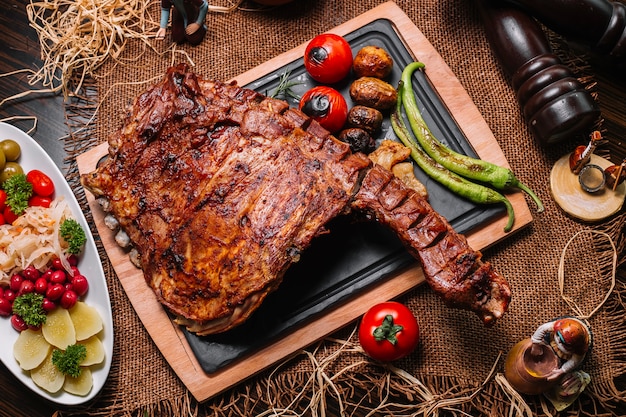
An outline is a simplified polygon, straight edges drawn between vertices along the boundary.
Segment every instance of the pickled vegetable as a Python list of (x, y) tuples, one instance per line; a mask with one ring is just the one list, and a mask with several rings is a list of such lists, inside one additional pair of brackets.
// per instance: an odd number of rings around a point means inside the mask
[(75, 395), (84, 396), (90, 392), (93, 385), (93, 378), (91, 370), (88, 368), (82, 368), (80, 375), (76, 377), (66, 376), (64, 383), (62, 387), (67, 392)]
[(103, 326), (102, 320), (97, 310), (93, 307), (79, 301), (69, 310), (69, 314), (73, 323), (75, 331), (75, 336), (76, 340), (81, 341), (86, 339), (98, 333), (102, 330)]
[(57, 369), (57, 368), (52, 362), (52, 353), (49, 353), (41, 365), (31, 371), (31, 377), (34, 383), (38, 386), (51, 393), (56, 393), (62, 388), (65, 380), (65, 375)]
[(48, 314), (46, 322), (42, 327), (42, 332), (46, 340), (52, 345), (64, 351), (68, 346), (76, 343), (76, 332), (69, 311), (63, 308), (57, 308)]
[(104, 346), (100, 339), (96, 335), (84, 340), (77, 343), (85, 346), (87, 355), (83, 361), (81, 362), (81, 366), (89, 366), (101, 363), (104, 361), (105, 353)]
[(35, 368), (42, 364), (50, 352), (50, 345), (45, 339), (41, 330), (36, 330), (28, 329), (20, 333), (14, 345), (13, 350), (14, 356), (22, 369), (26, 370), (30, 370)]

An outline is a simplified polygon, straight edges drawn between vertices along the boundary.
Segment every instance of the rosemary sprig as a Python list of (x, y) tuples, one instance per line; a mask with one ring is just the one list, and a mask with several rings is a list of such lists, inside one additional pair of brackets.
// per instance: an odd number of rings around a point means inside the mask
[(292, 88), (295, 86), (303, 84), (302, 82), (290, 80), (291, 70), (287, 69), (280, 76), (279, 84), (268, 96), (272, 98), (281, 98), (286, 99), (288, 96), (298, 101), (300, 100), (300, 96), (295, 93)]

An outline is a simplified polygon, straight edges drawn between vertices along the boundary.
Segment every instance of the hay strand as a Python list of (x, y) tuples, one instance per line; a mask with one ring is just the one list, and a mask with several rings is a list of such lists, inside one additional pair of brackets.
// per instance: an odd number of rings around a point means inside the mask
[[(150, 0), (45, 0), (27, 4), (27, 13), (30, 25), (38, 34), (43, 64), (41, 68), (29, 77), (31, 86), (38, 83), (54, 91), (62, 91), (65, 97), (81, 88), (85, 78), (90, 77), (107, 59), (118, 59), (128, 39), (133, 38), (147, 41), (150, 37), (149, 28), (158, 25), (148, 14)], [(77, 82), (73, 91), (69, 91), (69, 82), (73, 75), (77, 75)]]

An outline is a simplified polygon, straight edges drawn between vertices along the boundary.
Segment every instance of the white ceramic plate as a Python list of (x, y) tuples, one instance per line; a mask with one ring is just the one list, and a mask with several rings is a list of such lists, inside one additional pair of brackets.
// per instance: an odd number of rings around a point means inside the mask
[(63, 175), (54, 162), (39, 144), (21, 130), (11, 125), (4, 123), (0, 123), (0, 141), (6, 139), (13, 139), (20, 145), (22, 150), (19, 162), (23, 168), (25, 173), (32, 169), (38, 169), (47, 174), (53, 181), (55, 185), (55, 197), (64, 196), (74, 215), (86, 232), (87, 240), (78, 265), (81, 273), (87, 277), (90, 287), (83, 299), (87, 304), (96, 308), (103, 320), (103, 330), (99, 335), (104, 345), (105, 351), (105, 359), (103, 364), (92, 367), (93, 381), (94, 385), (89, 393), (85, 396), (79, 396), (68, 393), (62, 390), (55, 394), (51, 394), (34, 384), (28, 373), (22, 370), (13, 355), (13, 346), (18, 336), (18, 332), (13, 329), (8, 318), (1, 318), (0, 323), (0, 331), (2, 342), (0, 346), (0, 359), (11, 372), (27, 387), (37, 394), (53, 402), (65, 405), (74, 405), (83, 403), (93, 398), (101, 390), (108, 376), (111, 365), (114, 339), (111, 308), (108, 290), (100, 258), (88, 225), (81, 209), (69, 185)]

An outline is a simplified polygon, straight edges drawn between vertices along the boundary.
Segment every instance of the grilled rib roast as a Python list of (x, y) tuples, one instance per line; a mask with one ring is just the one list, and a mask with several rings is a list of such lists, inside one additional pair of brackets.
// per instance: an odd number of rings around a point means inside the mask
[(506, 280), (470, 248), (465, 237), (455, 232), (444, 218), (433, 210), (426, 200), (405, 186), (386, 169), (371, 162), (364, 154), (351, 152), (348, 145), (337, 140), (316, 122), (284, 102), (238, 86), (202, 79), (182, 64), (168, 70), (163, 80), (140, 95), (129, 108), (122, 127), (109, 138), (109, 158), (94, 171), (80, 176), (83, 186), (106, 204), (102, 205), (114, 215), (138, 252), (145, 278), (161, 303), (175, 315), (178, 323), (201, 336), (221, 332), (242, 324), (280, 283), (284, 274), (316, 236), (326, 232), (325, 225), (334, 217), (356, 211), (391, 227), (408, 249), (421, 263), (428, 283), (447, 305), (475, 311), (488, 327), (508, 309), (510, 290)]

